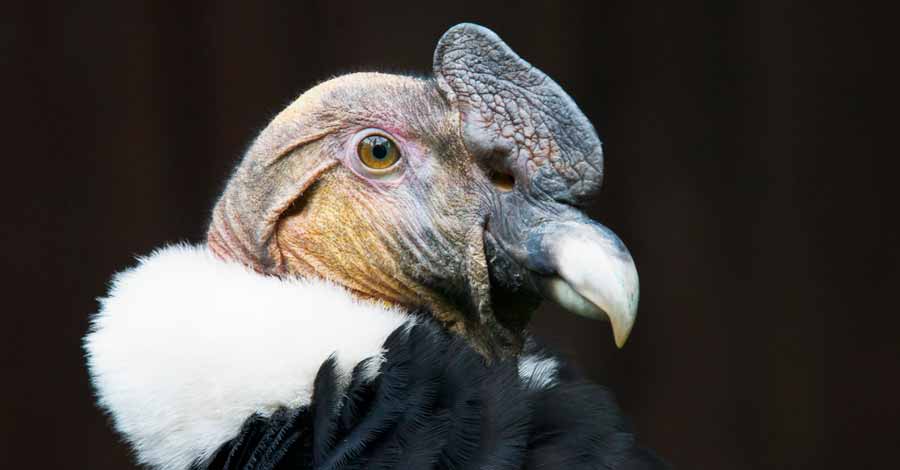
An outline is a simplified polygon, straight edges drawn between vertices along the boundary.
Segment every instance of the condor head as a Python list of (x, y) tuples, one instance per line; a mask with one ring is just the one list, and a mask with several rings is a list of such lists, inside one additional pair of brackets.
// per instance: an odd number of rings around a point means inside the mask
[(314, 277), (332, 280), (362, 298), (427, 311), (450, 330), (468, 338), (473, 346), (490, 358), (514, 355), (522, 346), (524, 329), (541, 298), (550, 298), (575, 313), (610, 320), (616, 344), (622, 347), (634, 323), (638, 299), (638, 277), (629, 251), (609, 229), (585, 216), (577, 207), (597, 193), (602, 183), (603, 155), (596, 131), (569, 96), (549, 77), (519, 57), (493, 32), (477, 25), (463, 24), (451, 28), (439, 41), (434, 54), (433, 79), (371, 73), (345, 75), (313, 87), (280, 113), (256, 139), (215, 207), (207, 244), (221, 257), (238, 261), (268, 275)]

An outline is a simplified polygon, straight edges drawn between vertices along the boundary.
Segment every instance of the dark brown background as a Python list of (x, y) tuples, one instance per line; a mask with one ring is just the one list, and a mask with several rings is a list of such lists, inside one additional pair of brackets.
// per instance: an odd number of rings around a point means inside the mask
[[(578, 360), (594, 378), (611, 384), (645, 442), (680, 468), (806, 468), (874, 462), (894, 449), (897, 383), (896, 356), (885, 356), (897, 333), (876, 319), (896, 316), (896, 303), (879, 297), (898, 284), (897, 232), (886, 189), (895, 178), (897, 150), (876, 152), (875, 136), (888, 134), (895, 121), (884, 99), (862, 100), (863, 77), (874, 76), (876, 59), (896, 62), (896, 53), (877, 55), (874, 48), (894, 35), (869, 21), (879, 13), (795, 2), (604, 2), (528, 4), (457, 0), (403, 5), (334, 3), (189, 3), (176, 7), (113, 1), (5, 6), (1, 33), (4, 101), (3, 242), (5, 310), (2, 315), (1, 468), (132, 468), (130, 456), (93, 405), (79, 344), (110, 274), (131, 264), (134, 256), (175, 240), (201, 241), (210, 208), (229, 171), (253, 137), (280, 108), (315, 82), (344, 72), (373, 69), (428, 74), (434, 44), (446, 27), (469, 20), (494, 28), (518, 52), (557, 80), (577, 101), (602, 135), (607, 157), (606, 186), (589, 213), (619, 233), (634, 254), (643, 282), (639, 321), (625, 350), (616, 351), (607, 326), (544, 308), (535, 322), (535, 332)], [(825, 312), (833, 312), (838, 348), (829, 355), (829, 426), (826, 434)], [(844, 460), (828, 440), (867, 447)]]

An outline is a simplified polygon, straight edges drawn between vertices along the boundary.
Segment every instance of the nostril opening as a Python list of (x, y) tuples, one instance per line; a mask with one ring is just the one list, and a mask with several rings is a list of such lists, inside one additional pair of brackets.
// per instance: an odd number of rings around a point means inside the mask
[(507, 192), (512, 191), (515, 185), (515, 181), (514, 177), (510, 174), (505, 172), (495, 171), (490, 171), (489, 176), (490, 180), (494, 187), (503, 192)]

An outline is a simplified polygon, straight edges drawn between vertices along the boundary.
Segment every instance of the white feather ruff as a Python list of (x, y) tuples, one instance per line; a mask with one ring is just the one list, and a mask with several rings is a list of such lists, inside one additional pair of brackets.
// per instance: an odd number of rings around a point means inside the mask
[(409, 319), (401, 310), (358, 300), (341, 287), (319, 280), (280, 279), (259, 274), (239, 264), (221, 261), (204, 246), (177, 245), (161, 249), (116, 276), (85, 340), (88, 365), (100, 406), (112, 416), (116, 429), (133, 445), (139, 461), (159, 470), (181, 470), (212, 455), (219, 446), (237, 434), (244, 420), (254, 413), (268, 414), (280, 406), (296, 406), (308, 403), (316, 373), (324, 361), (334, 353), (341, 372), (347, 375), (360, 360), (379, 355), (386, 336)]

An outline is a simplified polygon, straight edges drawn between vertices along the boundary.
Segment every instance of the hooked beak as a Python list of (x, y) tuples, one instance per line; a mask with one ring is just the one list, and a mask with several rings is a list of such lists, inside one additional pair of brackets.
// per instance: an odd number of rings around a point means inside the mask
[[(558, 205), (552, 211), (544, 212), (538, 217), (523, 217), (532, 223), (515, 218), (505, 218), (507, 223), (492, 231), (491, 240), (500, 245), (504, 254), (512, 258), (522, 271), (519, 275), (531, 281), (524, 283), (543, 297), (554, 301), (570, 312), (590, 318), (607, 319), (611, 325), (616, 345), (620, 348), (624, 345), (635, 322), (639, 295), (639, 280), (634, 262), (627, 248), (611, 230), (591, 220), (570, 206)], [(520, 216), (524, 213), (535, 214), (530, 210), (518, 212)]]
[(619, 238), (609, 229), (592, 221), (584, 222), (570, 221), (541, 228), (529, 249), (530, 264), (542, 266), (546, 272), (556, 273), (538, 280), (540, 292), (567, 310), (586, 317), (598, 319), (606, 318), (611, 324), (616, 345), (620, 348), (625, 344), (635, 320), (639, 295), (639, 283), (636, 268), (629, 252)]

